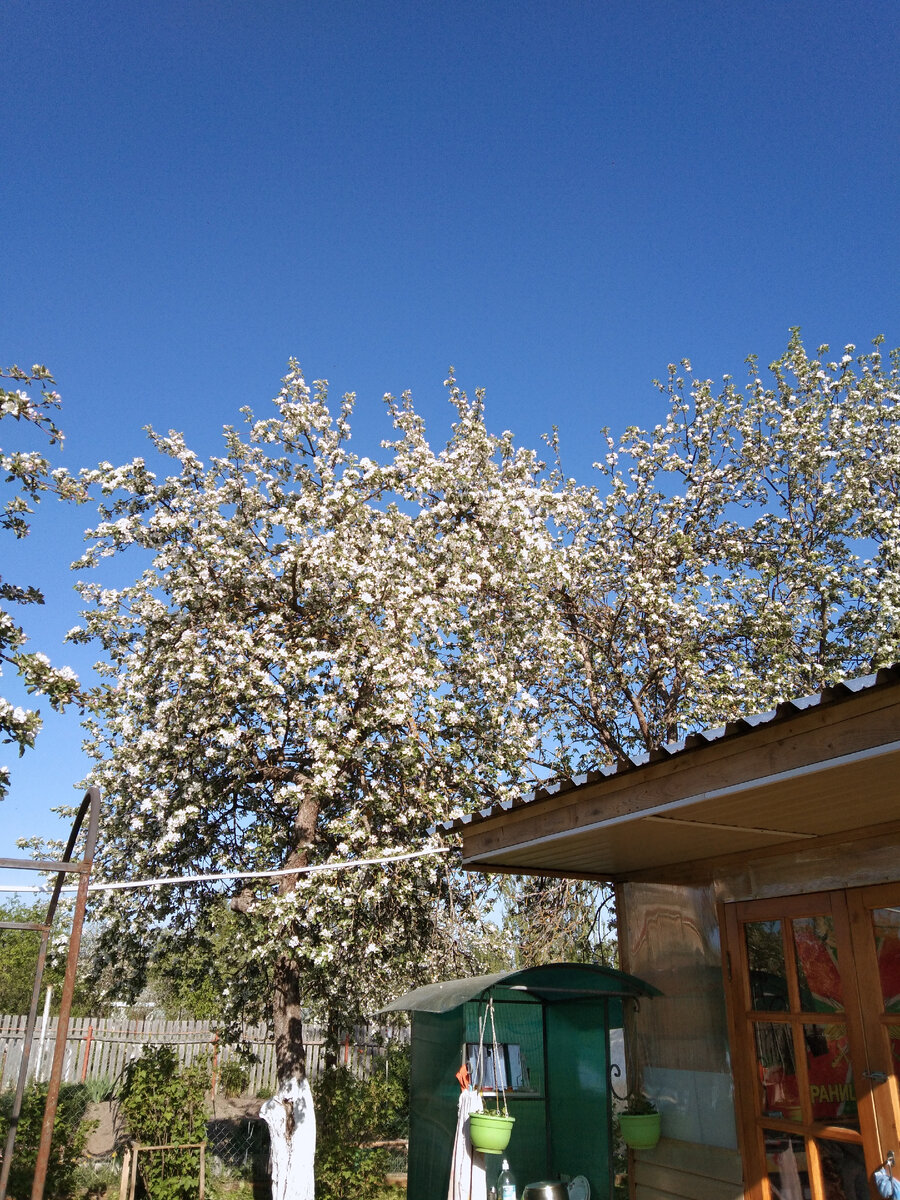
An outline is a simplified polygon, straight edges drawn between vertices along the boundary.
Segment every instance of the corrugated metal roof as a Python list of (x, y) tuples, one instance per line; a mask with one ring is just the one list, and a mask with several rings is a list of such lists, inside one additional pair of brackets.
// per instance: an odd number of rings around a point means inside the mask
[(871, 674), (836, 683), (815, 694), (782, 701), (774, 710), (735, 719), (722, 727), (692, 732), (681, 740), (629, 758), (627, 763), (599, 767), (577, 776), (549, 782), (526, 794), (430, 826), (429, 833), (452, 832), (462, 830), (503, 813), (568, 793), (607, 778), (626, 775), (660, 761), (683, 756), (711, 744), (739, 738), (759, 728), (787, 720), (809, 709), (836, 704), (870, 690), (900, 683), (900, 664), (895, 664)]

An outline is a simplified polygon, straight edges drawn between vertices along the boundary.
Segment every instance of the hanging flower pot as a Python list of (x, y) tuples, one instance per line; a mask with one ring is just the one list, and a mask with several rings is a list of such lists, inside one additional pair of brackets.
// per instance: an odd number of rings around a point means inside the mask
[(515, 1117), (496, 1112), (483, 1111), (471, 1114), (469, 1118), (469, 1133), (473, 1148), (480, 1153), (498, 1153), (506, 1149), (510, 1139)]
[(661, 1131), (661, 1121), (659, 1112), (653, 1111), (648, 1113), (636, 1114), (630, 1114), (624, 1113), (619, 1116), (619, 1123), (622, 1139), (626, 1146), (633, 1149), (652, 1149), (659, 1142)]
[(515, 1118), (508, 1115), (506, 1107), (504, 1077), (496, 1074), (496, 1064), (501, 1060), (494, 1021), (494, 1001), (491, 995), (479, 1025), (479, 1039), (476, 1075), (479, 1087), (484, 1087), (485, 1071), (484, 1042), (485, 1025), (490, 1021), (491, 1032), (493, 1085), (497, 1087), (496, 1100), (497, 1105), (494, 1111), (484, 1110), (469, 1115), (469, 1136), (474, 1150), (483, 1153), (497, 1153), (505, 1150), (509, 1142)]

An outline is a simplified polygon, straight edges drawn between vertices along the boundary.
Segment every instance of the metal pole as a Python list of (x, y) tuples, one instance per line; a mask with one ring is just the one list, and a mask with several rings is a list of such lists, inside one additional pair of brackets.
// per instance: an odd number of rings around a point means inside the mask
[(18, 1124), (22, 1108), (39, 1002), (43, 973), (50, 933), (50, 923), (43, 927), (30, 1006), (25, 1028), (22, 1055), (16, 1091), (10, 1116), (9, 1127), (0, 1168), (0, 1200), (5, 1200)]
[(45, 999), (38, 1053), (34, 1075), (34, 1082), (40, 1082), (40, 1078), (43, 1066), (44, 1051), (53, 988), (48, 986), (45, 995)]
[[(79, 951), (87, 900), (89, 873), (96, 844), (99, 822), (99, 790), (93, 786), (85, 796), (67, 847), (66, 859), (72, 854), (84, 813), (89, 809), (89, 821), (82, 861), (84, 868), (80, 874), (70, 937), (66, 969), (60, 1004), (57, 1034), (32, 1188), (31, 1200), (42, 1200), (48, 1165), (65, 1055), (68, 1025), (74, 993)], [(58, 896), (62, 878), (61, 871), (54, 894)]]

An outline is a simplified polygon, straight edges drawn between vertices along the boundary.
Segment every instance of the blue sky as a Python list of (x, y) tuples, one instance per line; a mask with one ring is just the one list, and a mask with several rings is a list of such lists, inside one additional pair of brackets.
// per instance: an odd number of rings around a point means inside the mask
[[(894, 0), (762, 2), (425, 3), (156, 0), (155, 4), (5, 0), (0, 17), (6, 72), (0, 139), (6, 174), (0, 200), (4, 300), (0, 313), (0, 360), (50, 365), (64, 397), (65, 463), (71, 468), (143, 453), (142, 425), (182, 429), (200, 455), (216, 451), (219, 431), (245, 403), (264, 410), (292, 354), (312, 377), (358, 393), (357, 449), (372, 454), (385, 430), (380, 396), (410, 387), (437, 443), (450, 423), (441, 384), (452, 362), (464, 387), (486, 386), (489, 424), (533, 445), (556, 423), (569, 472), (587, 478), (602, 426), (656, 421), (662, 414), (651, 380), (684, 355), (702, 376), (741, 375), (746, 354), (775, 359), (798, 324), (809, 345), (900, 341), (898, 301), (898, 18)], [(79, 612), (68, 569), (91, 515), (45, 505), (27, 546), (3, 548), (4, 577), (41, 583), (49, 596), (44, 613), (22, 613), (38, 647), (81, 668), (86, 660), (59, 644)], [(13, 793), (0, 807), (0, 855), (13, 853), (14, 838), (50, 831), (49, 807), (75, 797), (70, 785), (83, 773), (77, 717), (52, 721), (33, 754), (12, 764)]]

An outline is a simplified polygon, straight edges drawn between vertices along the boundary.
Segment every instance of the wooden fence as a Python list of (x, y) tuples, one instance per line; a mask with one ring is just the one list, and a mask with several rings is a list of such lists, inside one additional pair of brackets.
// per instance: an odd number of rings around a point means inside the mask
[[(190, 1064), (200, 1055), (209, 1054), (216, 1072), (226, 1060), (239, 1056), (236, 1048), (221, 1043), (211, 1022), (113, 1018), (78, 1018), (69, 1021), (63, 1072), (63, 1082), (80, 1082), (90, 1079), (104, 1079), (111, 1082), (118, 1078), (129, 1060), (138, 1056), (143, 1045), (173, 1045), (182, 1064)], [(408, 1039), (408, 1033), (403, 1028), (360, 1026), (345, 1035), (338, 1059), (359, 1076), (368, 1075), (372, 1061), (388, 1038)], [(256, 1061), (246, 1065), (250, 1075), (247, 1091), (252, 1095), (276, 1089), (274, 1045), (270, 1031), (264, 1025), (245, 1028), (245, 1041)], [(25, 1016), (0, 1016), (0, 1091), (16, 1084), (21, 1063), (26, 1023)], [(41, 1082), (49, 1077), (56, 1040), (57, 1018), (51, 1018), (45, 1028), (39, 1019), (34, 1033), (29, 1064), (29, 1078)], [(304, 1029), (307, 1052), (307, 1073), (312, 1079), (319, 1075), (324, 1065), (324, 1030), (309, 1024)]]

